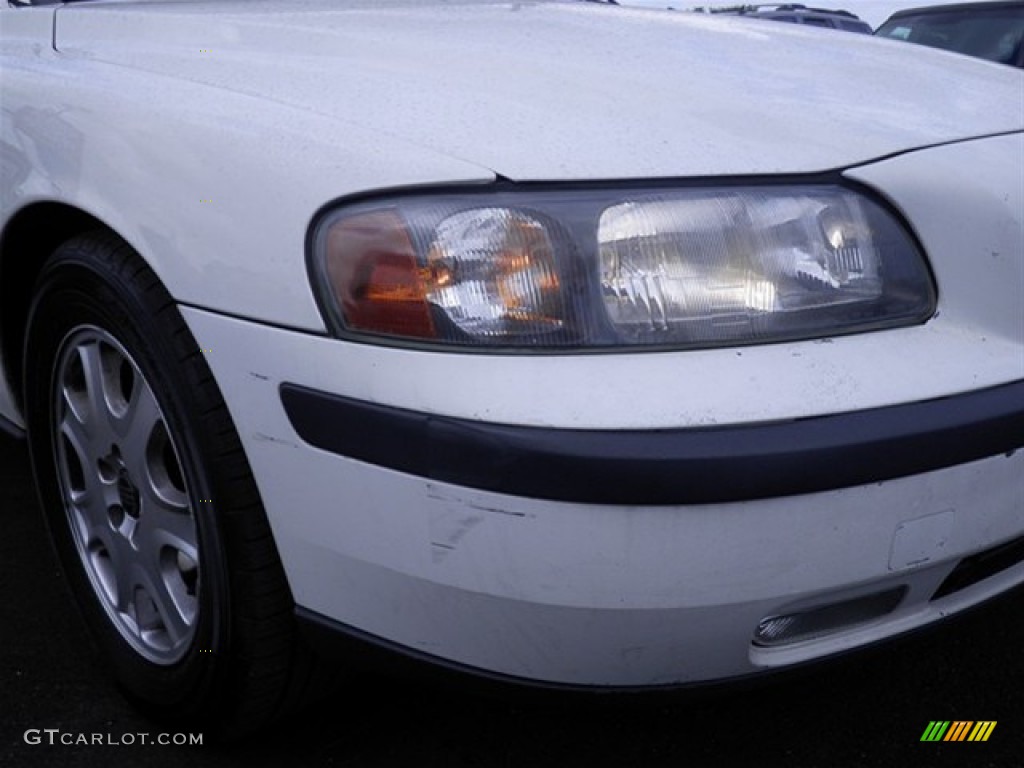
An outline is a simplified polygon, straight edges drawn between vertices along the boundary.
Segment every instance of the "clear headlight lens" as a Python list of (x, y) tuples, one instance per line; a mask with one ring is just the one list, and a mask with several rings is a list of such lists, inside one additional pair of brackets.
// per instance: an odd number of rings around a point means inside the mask
[(314, 234), (313, 272), (325, 308), (339, 331), (429, 341), (451, 345), (554, 349), (641, 346), (700, 347), (826, 336), (923, 322), (934, 312), (934, 290), (923, 258), (894, 216), (865, 196), (837, 185), (727, 187), (697, 189), (494, 192), (414, 197), (360, 204), (334, 212), (319, 223)]
[(776, 325), (796, 320), (795, 313), (877, 301), (882, 295), (881, 254), (859, 197), (838, 189), (779, 195), (769, 190), (709, 194), (697, 192), (641, 202), (626, 202), (604, 210), (598, 228), (602, 292), (609, 319), (622, 335), (636, 342), (655, 341), (669, 335), (699, 337), (711, 342), (756, 336), (764, 320)]
[(506, 208), (490, 208), (461, 212), (445, 218), (438, 226), (426, 257), (428, 267), (427, 300), (442, 311), (462, 331), (478, 339), (544, 335), (565, 328), (565, 318), (561, 286), (555, 259), (555, 248), (543, 223), (526, 213)]

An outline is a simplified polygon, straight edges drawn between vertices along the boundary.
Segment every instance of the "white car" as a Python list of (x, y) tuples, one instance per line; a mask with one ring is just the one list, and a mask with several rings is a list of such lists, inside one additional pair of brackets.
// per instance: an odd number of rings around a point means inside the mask
[(510, 680), (569, 687), (638, 688), (727, 680), (829, 656), (938, 621), (1024, 582), (1024, 72), (856, 35), (827, 35), (787, 25), (634, 10), (594, 2), (103, 0), (70, 3), (9, 3), (0, 8), (0, 345), (0, 413), (10, 431), (27, 436), (40, 495), (67, 578), (120, 685), (145, 708), (235, 733), (276, 716), (336, 637), (356, 638), (445, 665)]

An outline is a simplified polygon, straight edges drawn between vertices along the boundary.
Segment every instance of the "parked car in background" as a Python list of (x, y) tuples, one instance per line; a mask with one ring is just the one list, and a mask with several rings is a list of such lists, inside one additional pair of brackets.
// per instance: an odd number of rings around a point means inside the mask
[(895, 13), (876, 30), (876, 36), (920, 44), (977, 57), (1008, 65), (1024, 68), (1024, 0), (1000, 0), (993, 2), (980, 2), (924, 7), (904, 10)]
[(479, 0), (98, 0), (0, 4), (0, 427), (27, 438), (38, 493), (67, 581), (120, 688), (154, 716), (224, 734), (256, 728), (293, 707), (336, 649), (368, 644), (450, 668), (510, 681), (591, 690), (679, 686), (748, 677), (832, 656), (940, 621), (1024, 583), (1024, 119), (1019, 71), (875, 39), (687, 13), (641, 12), (606, 3)]
[(872, 33), (871, 26), (849, 11), (807, 7), (801, 4), (754, 4), (734, 6), (702, 6), (693, 10), (716, 14), (730, 14), (775, 21), (868, 34)]

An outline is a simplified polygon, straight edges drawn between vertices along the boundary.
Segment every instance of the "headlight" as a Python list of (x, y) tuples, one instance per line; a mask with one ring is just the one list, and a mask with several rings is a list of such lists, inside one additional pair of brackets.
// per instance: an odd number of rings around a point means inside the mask
[(495, 191), (413, 196), (360, 203), (329, 213), (314, 228), (311, 273), (332, 327), (342, 335), (369, 335), (457, 346), (563, 350), (627, 346), (702, 347), (818, 337), (921, 323), (934, 313), (935, 293), (924, 259), (894, 216), (864, 195), (841, 186), (762, 186), (704, 188)]

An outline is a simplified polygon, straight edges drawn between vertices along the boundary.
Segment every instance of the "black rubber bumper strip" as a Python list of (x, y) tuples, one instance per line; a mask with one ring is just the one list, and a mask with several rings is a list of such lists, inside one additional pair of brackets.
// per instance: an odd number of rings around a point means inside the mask
[(328, 452), (432, 480), (522, 497), (615, 505), (669, 505), (732, 502), (810, 493), (875, 483), (1013, 452), (1024, 445), (1024, 380), (994, 388), (911, 404), (797, 420), (728, 427), (633, 431), (573, 430), (502, 425), (421, 413), (342, 397), (289, 384), (281, 385), (282, 402), (293, 427), (304, 442)]

